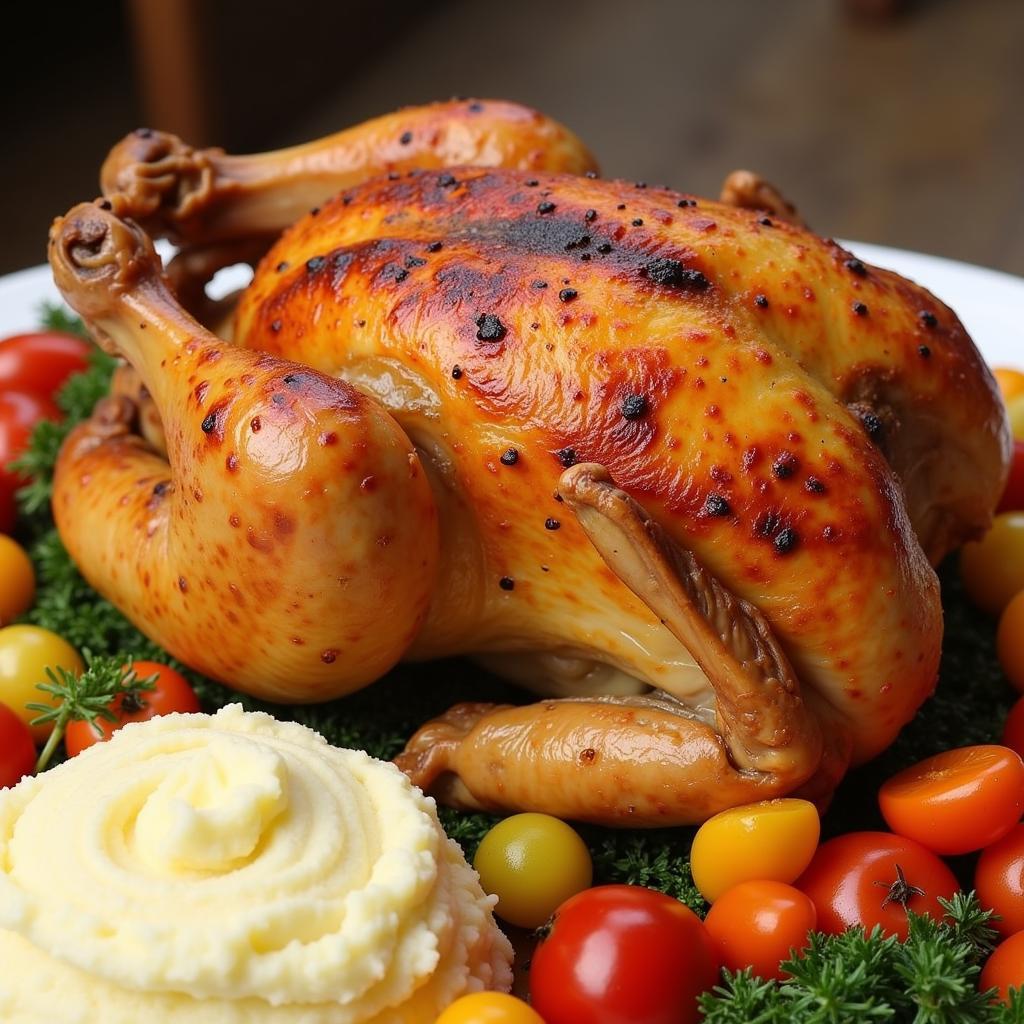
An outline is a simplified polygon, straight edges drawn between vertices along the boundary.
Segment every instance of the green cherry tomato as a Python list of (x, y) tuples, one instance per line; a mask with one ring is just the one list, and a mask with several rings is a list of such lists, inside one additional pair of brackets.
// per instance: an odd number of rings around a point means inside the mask
[(548, 920), (556, 908), (570, 897), (588, 888), (592, 881), (592, 863), (588, 849), (578, 834), (569, 826), (557, 818), (537, 813), (523, 813), (505, 819), (488, 832), (479, 847), (473, 863), (485, 892), (499, 896), (495, 914), (510, 923), (525, 928), (538, 928)]

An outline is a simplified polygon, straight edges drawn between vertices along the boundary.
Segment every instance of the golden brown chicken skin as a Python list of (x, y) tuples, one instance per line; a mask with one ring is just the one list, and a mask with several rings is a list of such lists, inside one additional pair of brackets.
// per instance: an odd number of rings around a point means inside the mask
[[(727, 805), (794, 792), (824, 799), (848, 766), (883, 749), (929, 693), (936, 677), (942, 625), (933, 560), (986, 526), (1005, 477), (1009, 439), (994, 384), (954, 314), (923, 290), (772, 214), (625, 183), (533, 170), (452, 168), (398, 172), (351, 187), (305, 216), (266, 255), (238, 307), (233, 334), (276, 382), (278, 358), (342, 380), (366, 397), (359, 410), (384, 444), (380, 416), (390, 415), (429, 483), (429, 503), (384, 461), (389, 528), (380, 535), (424, 568), (406, 587), (388, 574), (387, 607), (373, 595), (374, 564), (367, 530), (346, 565), (361, 598), (350, 606), (334, 588), (337, 535), (324, 532), (325, 514), (344, 522), (379, 483), (354, 432), (345, 433), (330, 475), (338, 492), (297, 530), (309, 586), (285, 579), (289, 602), (253, 612), (246, 625), (275, 656), (258, 663), (239, 648), (230, 671), (194, 640), (169, 577), (156, 599), (104, 562), (89, 523), (130, 521), (121, 498), (137, 470), (107, 441), (101, 415), (64, 451), (57, 489), (62, 536), (84, 571), (145, 630), (199, 668), (252, 692), (290, 700), (327, 698), (365, 684), (367, 672), (344, 633), (356, 610), (381, 639), (377, 663), (467, 653), (550, 698), (521, 708), (463, 704), (419, 731), (398, 761), (414, 780), (456, 804), (502, 810), (527, 808), (611, 824), (655, 825), (698, 821)], [(278, 479), (211, 459), (196, 468), (194, 439), (217, 401), (239, 411), (268, 396), (225, 370), (200, 397), (197, 379), (144, 352), (174, 351), (189, 336), (204, 350), (223, 345), (179, 308), (117, 216), (134, 211), (128, 192), (110, 197), (110, 212), (87, 206), (54, 227), (64, 294), (135, 364), (167, 425), (168, 477), (208, 485), (220, 502), (210, 518), (190, 512), (168, 530), (217, 531), (231, 494), (303, 512), (315, 488), (286, 472), (288, 443), (278, 446)], [(231, 557), (204, 576), (211, 602), (279, 571), (248, 551), (244, 573)], [(222, 244), (226, 222), (243, 243), (245, 218), (218, 215), (189, 236), (197, 246)], [(83, 458), (107, 486), (81, 496)], [(116, 267), (104, 282), (89, 270), (92, 249)], [(163, 557), (140, 540), (134, 565)], [(312, 451), (313, 421), (290, 442)], [(145, 288), (123, 268), (145, 266)], [(267, 228), (257, 202), (252, 236)], [(249, 525), (243, 500), (236, 530)], [(201, 203), (188, 223), (203, 224)]]

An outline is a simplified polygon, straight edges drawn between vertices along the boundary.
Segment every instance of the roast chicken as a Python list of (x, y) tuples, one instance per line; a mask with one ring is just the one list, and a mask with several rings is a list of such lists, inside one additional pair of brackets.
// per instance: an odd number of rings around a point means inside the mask
[[(104, 197), (55, 221), (49, 254), (58, 286), (104, 346), (132, 367), (62, 447), (53, 506), (62, 539), (89, 581), (155, 641), (197, 670), (261, 698), (292, 703), (332, 699), (375, 681), (397, 662), (467, 654), (539, 695), (525, 706), (461, 704), (417, 732), (397, 761), (415, 782), (456, 806), (505, 811), (528, 809), (613, 825), (693, 824), (730, 805), (798, 792), (824, 802), (847, 768), (883, 750), (935, 686), (943, 618), (933, 564), (987, 527), (1007, 474), (1010, 438), (993, 380), (954, 313), (924, 289), (810, 233), (771, 186), (747, 172), (729, 177), (722, 202), (597, 176), (591, 155), (572, 134), (540, 115), (503, 102), (456, 101), (402, 111), (306, 147), (246, 158), (192, 148), (164, 133), (136, 132), (113, 150), (103, 170)], [(234, 306), (227, 341), (199, 322), (221, 316), (202, 288), (212, 271), (239, 258), (256, 262), (255, 277)], [(165, 274), (152, 236), (169, 236), (181, 249)]]

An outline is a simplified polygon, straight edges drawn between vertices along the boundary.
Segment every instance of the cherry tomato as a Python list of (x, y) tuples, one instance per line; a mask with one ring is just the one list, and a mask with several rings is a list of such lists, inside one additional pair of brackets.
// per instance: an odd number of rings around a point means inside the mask
[(1004, 936), (1024, 929), (1024, 824), (1019, 824), (1000, 840), (984, 850), (978, 860), (975, 872), (975, 890), (982, 905), (998, 914), (1000, 919), (992, 924)]
[(998, 657), (1002, 668), (1011, 684), (1020, 692), (1024, 692), (1024, 589), (1008, 603), (1000, 617), (996, 643)]
[(1024, 395), (1018, 395), (1007, 402), (1007, 414), (1011, 430), (1015, 441), (1024, 441)]
[[(41, 627), (21, 624), (0, 628), (0, 699), (28, 725), (39, 713), (26, 707), (28, 703), (56, 704), (51, 695), (37, 688), (37, 684), (49, 682), (45, 669), (61, 667), (79, 674), (84, 670), (84, 663), (76, 651), (58, 635)], [(43, 743), (53, 728), (52, 722), (32, 727), (32, 734), (36, 743)]]
[(13, 529), (16, 512), (14, 495), (17, 489), (28, 481), (8, 468), (8, 464), (24, 452), (35, 424), (44, 419), (60, 419), (60, 412), (49, 399), (25, 393), (11, 392), (0, 389), (0, 531), (9, 532)]
[(1024, 810), (1024, 760), (1014, 750), (998, 745), (979, 745), (943, 752), (908, 768), (886, 781), (879, 791), (879, 804), (883, 817), (892, 831), (915, 840), (934, 852), (945, 855), (961, 854), (980, 849), (1000, 839), (1019, 821)]
[(980, 975), (979, 988), (983, 991), (993, 988), (998, 989), (998, 1001), (1009, 1005), (1009, 988), (1024, 990), (1024, 932), (1018, 932), (1000, 944), (987, 961)]
[(712, 940), (698, 917), (681, 903), (665, 895), (637, 886), (612, 885), (593, 888), (571, 898), (557, 910), (547, 935), (541, 939), (533, 955), (530, 970), (531, 1003), (547, 1024), (695, 1024), (699, 1019), (698, 996), (718, 983), (720, 968)]
[(70, 375), (88, 369), (91, 344), (73, 335), (55, 331), (45, 331), (12, 336), (0, 341), (0, 391), (12, 391), (30, 394), (47, 399), (51, 398)]
[(25, 551), (12, 539), (0, 534), (0, 597), (0, 627), (8, 623), (31, 607), (35, 592), (35, 576), (31, 561)]
[(137, 698), (133, 698), (126, 703), (125, 695), (116, 696), (111, 708), (117, 718), (116, 724), (98, 717), (93, 725), (80, 720), (69, 722), (65, 733), (65, 748), (69, 756), (74, 756), (93, 744), (108, 739), (113, 732), (130, 722), (142, 722), (157, 716), (178, 712), (199, 712), (201, 708), (199, 700), (191, 686), (181, 674), (166, 665), (147, 661), (136, 661), (131, 664), (139, 681), (157, 675), (154, 690), (140, 691)]
[(1024, 757), (1024, 698), (1020, 698), (1010, 711), (1005, 724), (1002, 743)]
[(1024, 395), (1024, 373), (1015, 368), (1003, 367), (997, 367), (992, 370), (1004, 402), (1005, 403), (1020, 395)]
[(960, 568), (965, 588), (972, 601), (990, 614), (999, 615), (1016, 594), (1024, 589), (1024, 512), (1008, 512), (996, 516), (991, 528), (981, 541), (966, 544), (961, 551)]
[(572, 828), (557, 818), (537, 813), (524, 813), (508, 817), (486, 833), (473, 860), (484, 891), (500, 898), (494, 912), (511, 924), (532, 929), (541, 927), (564, 900), (590, 887), (592, 879), (592, 863), (586, 844)]
[(744, 881), (769, 880), (791, 883), (802, 873), (812, 858), (820, 837), (820, 821), (814, 805), (802, 799), (780, 799), (741, 806), (717, 814), (703, 824), (695, 836), (691, 851), (691, 870), (695, 884), (706, 900), (713, 903), (723, 892)]
[(838, 934), (852, 927), (861, 926), (870, 931), (877, 923), (885, 932), (905, 939), (908, 933), (906, 909), (940, 919), (945, 913), (937, 897), (949, 898), (960, 888), (951, 871), (936, 855), (911, 839), (882, 832), (854, 832), (832, 839), (820, 846), (807, 870), (795, 884), (814, 901), (818, 913), (817, 929), (828, 934)]
[(996, 509), (997, 513), (1024, 510), (1024, 441), (1014, 440), (1014, 451), (1007, 483), (999, 504)]
[(781, 979), (786, 976), (779, 965), (794, 952), (805, 948), (809, 932), (815, 929), (817, 915), (814, 904), (806, 894), (788, 884), (772, 881), (748, 881), (731, 888), (718, 898), (705, 918), (705, 926), (717, 946), (723, 966), (734, 972), (750, 967), (755, 975), (765, 979)]
[(16, 785), (24, 776), (32, 773), (36, 759), (36, 752), (30, 729), (15, 712), (8, 708), (6, 704), (0, 703), (0, 788)]
[(461, 997), (449, 1006), (437, 1019), (435, 1024), (545, 1024), (542, 1018), (526, 1003), (510, 995), (496, 992), (481, 992)]

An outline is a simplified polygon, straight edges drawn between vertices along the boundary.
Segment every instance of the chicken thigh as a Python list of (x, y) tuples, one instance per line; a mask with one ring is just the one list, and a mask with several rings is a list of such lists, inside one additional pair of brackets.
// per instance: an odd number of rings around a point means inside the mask
[[(459, 806), (535, 810), (615, 825), (694, 823), (729, 805), (798, 791), (824, 800), (848, 766), (884, 749), (933, 688), (943, 627), (934, 562), (987, 525), (1005, 479), (1010, 439), (992, 379), (955, 315), (926, 291), (811, 234), (789, 216), (591, 176), (590, 156), (562, 130), (541, 131), (557, 144), (507, 141), (544, 123), (525, 116), (483, 167), (394, 164), (427, 115), (416, 109), (375, 124), (363, 175), (345, 169), (338, 193), (298, 220), (263, 257), (236, 313), (231, 348), (179, 308), (145, 236), (125, 216), (212, 255), (202, 273), (281, 228), (312, 195), (292, 151), (244, 159), (196, 153), (160, 135), (116, 149), (103, 172), (109, 195), (55, 223), (50, 257), (67, 300), (137, 369), (161, 416), (169, 464), (130, 431), (138, 403), (114, 397), (72, 436), (61, 455), (54, 506), (63, 539), (88, 578), (148, 633), (189, 664), (244, 691), (290, 702), (331, 698), (365, 684), (396, 661), (470, 654), (545, 698), (527, 706), (460, 705), (419, 731), (398, 761), (416, 782)], [(504, 117), (505, 105), (463, 102), (446, 110), (452, 119)], [(234, 159), (260, 166), (258, 195), (224, 175)], [(764, 195), (745, 181), (736, 196)]]

